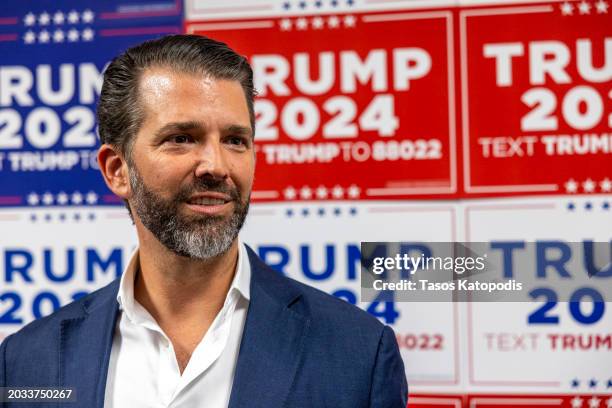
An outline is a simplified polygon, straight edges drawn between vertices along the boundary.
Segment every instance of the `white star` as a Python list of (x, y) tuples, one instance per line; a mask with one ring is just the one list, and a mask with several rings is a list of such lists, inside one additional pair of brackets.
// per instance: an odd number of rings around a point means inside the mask
[(33, 205), (37, 205), (39, 202), (39, 197), (36, 193), (32, 192), (27, 196), (27, 200), (28, 204)]
[(68, 203), (69, 198), (67, 194), (64, 192), (59, 192), (56, 198), (57, 203), (60, 205), (64, 205), (67, 203)]
[(35, 24), (36, 20), (36, 19), (35, 15), (31, 12), (29, 12), (26, 16), (25, 14), (23, 21), (25, 26), (31, 26)]
[(23, 37), (25, 43), (28, 44), (34, 43), (36, 39), (36, 36), (34, 32), (30, 30), (25, 33)]
[(596, 396), (592, 396), (592, 397), (589, 401), (589, 408), (599, 408), (601, 400)]
[(314, 30), (315, 29), (319, 29), (323, 28), (324, 24), (324, 22), (322, 18), (320, 17), (316, 17), (312, 19), (311, 24)]
[(78, 23), (79, 19), (79, 14), (75, 10), (71, 10), (68, 14), (68, 16), (67, 18), (69, 23), (74, 24)]
[(578, 188), (578, 186), (577, 182), (572, 179), (570, 179), (564, 184), (565, 188), (568, 193), (576, 193)]
[(562, 11), (562, 15), (572, 15), (573, 13), (573, 7), (571, 3), (565, 2), (560, 7), (561, 13)]
[(303, 186), (300, 190), (300, 194), (301, 198), (307, 200), (311, 198), (312, 196), (312, 190), (307, 186)]
[(91, 191), (87, 193), (86, 197), (86, 201), (87, 203), (92, 205), (94, 204), (98, 201), (98, 197), (96, 193), (92, 191)]
[(352, 15), (346, 15), (343, 20), (345, 28), (346, 27), (355, 27), (356, 21), (355, 17)]
[(59, 25), (63, 24), (64, 22), (64, 14), (60, 11), (58, 11), (54, 14), (53, 19), (54, 24)]
[(583, 188), (586, 193), (590, 193), (594, 191), (595, 189), (595, 183), (589, 178), (583, 182), (582, 185)]
[(583, 401), (579, 396), (575, 396), (571, 401), (572, 408), (581, 408), (583, 403)]
[(78, 191), (73, 193), (71, 199), (73, 203), (73, 204), (77, 204), (77, 205), (82, 203), (83, 199), (82, 195)]
[(290, 19), (282, 19), (280, 22), (280, 27), (282, 31), (287, 31), (291, 30), (292, 26), (292, 23)]
[(83, 22), (86, 23), (91, 23), (94, 19), (94, 13), (89, 9), (88, 9), (84, 11), (81, 16)]
[(602, 192), (611, 192), (612, 190), (612, 181), (608, 178), (606, 177), (605, 179), (600, 182), (600, 187)]
[(578, 5), (578, 7), (580, 14), (590, 14), (591, 5), (587, 2), (584, 0)]
[(339, 199), (343, 197), (344, 193), (344, 191), (342, 187), (338, 185), (335, 185), (332, 190), (332, 194), (333, 198)]
[(285, 199), (290, 200), (291, 200), (295, 199), (297, 194), (296, 191), (293, 187), (289, 186), (284, 190), (284, 193)]
[(64, 40), (64, 33), (62, 30), (58, 29), (54, 31), (53, 38), (54, 42), (63, 42)]
[(351, 185), (348, 189), (348, 196), (351, 198), (358, 198), (360, 194), (360, 189), (359, 187), (355, 185)]
[(332, 16), (328, 18), (328, 24), (329, 28), (336, 28), (338, 27), (340, 23), (339, 18), (335, 16)]
[(327, 198), (328, 192), (327, 188), (321, 185), (316, 190), (316, 197), (319, 199), (323, 199)]
[(43, 195), (42, 200), (43, 204), (47, 205), (51, 205), (53, 202), (53, 196), (51, 193), (47, 192), (46, 191)]
[(85, 41), (90, 41), (93, 39), (94, 35), (94, 31), (90, 28), (87, 28), (82, 31), (82, 39)]
[(68, 41), (73, 42), (74, 42), (78, 41), (79, 37), (79, 31), (73, 28), (68, 31)]
[(42, 13), (39, 16), (38, 20), (40, 25), (48, 25), (51, 19), (49, 14), (46, 11)]
[(40, 32), (38, 38), (40, 43), (45, 43), (49, 42), (50, 38), (50, 35), (48, 31), (46, 30), (44, 30)]
[(303, 30), (307, 29), (308, 25), (308, 22), (306, 18), (300, 18), (296, 20), (296, 26), (298, 30)]
[(603, 0), (600, 0), (595, 4), (597, 11), (598, 14), (602, 14), (607, 13), (608, 7), (608, 3)]

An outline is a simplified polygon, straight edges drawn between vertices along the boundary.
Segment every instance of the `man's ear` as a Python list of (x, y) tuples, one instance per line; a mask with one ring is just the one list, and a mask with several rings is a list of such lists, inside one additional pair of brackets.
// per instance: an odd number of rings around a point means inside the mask
[(106, 183), (110, 190), (118, 196), (124, 199), (130, 198), (131, 190), (129, 180), (127, 163), (122, 154), (119, 153), (116, 148), (108, 144), (103, 144), (99, 149), (97, 157), (100, 169)]

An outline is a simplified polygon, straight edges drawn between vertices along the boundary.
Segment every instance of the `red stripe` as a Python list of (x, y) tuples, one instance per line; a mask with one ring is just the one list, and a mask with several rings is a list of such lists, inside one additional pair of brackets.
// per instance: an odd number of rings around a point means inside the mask
[(110, 29), (100, 30), (100, 36), (106, 37), (119, 36), (142, 35), (150, 34), (167, 33), (180, 33), (180, 28), (172, 26), (162, 26), (160, 27), (148, 27), (136, 28), (114, 29)]

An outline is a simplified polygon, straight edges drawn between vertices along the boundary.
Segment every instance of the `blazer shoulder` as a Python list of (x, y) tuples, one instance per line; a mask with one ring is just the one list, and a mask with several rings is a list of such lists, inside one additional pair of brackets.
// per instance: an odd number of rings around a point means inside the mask
[(385, 325), (372, 315), (356, 306), (316, 288), (283, 275), (265, 264), (249, 247), (252, 270), (252, 278), (270, 295), (286, 303), (291, 310), (309, 319), (321, 329), (325, 329), (333, 331), (341, 331), (345, 333), (357, 332), (372, 334), (373, 340), (378, 341), (381, 335)]
[(56, 335), (58, 328), (62, 320), (77, 319), (86, 316), (88, 312), (111, 298), (116, 297), (119, 283), (119, 279), (116, 279), (109, 284), (89, 294), (62, 307), (53, 313), (45, 317), (32, 321), (10, 336), (11, 343), (16, 344), (21, 344), (20, 340), (27, 340), (26, 344), (31, 342), (34, 338), (45, 339), (49, 335)]
[(352, 326), (357, 327), (361, 330), (365, 329), (374, 331), (380, 335), (385, 325), (369, 313), (354, 305), (344, 300), (301, 282), (295, 280), (291, 278), (285, 277), (290, 285), (294, 286), (301, 292), (304, 304), (307, 305), (309, 311), (314, 319), (331, 321), (335, 324), (339, 324), (343, 326)]

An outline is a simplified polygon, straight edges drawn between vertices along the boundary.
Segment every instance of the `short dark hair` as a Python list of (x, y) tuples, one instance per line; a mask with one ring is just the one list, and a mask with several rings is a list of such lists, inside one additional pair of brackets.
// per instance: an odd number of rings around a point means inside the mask
[(246, 58), (238, 54), (224, 43), (203, 36), (193, 35), (170, 35), (161, 38), (144, 42), (127, 50), (122, 54), (113, 59), (105, 71), (103, 84), (97, 110), (97, 116), (101, 142), (116, 147), (129, 161), (133, 140), (144, 119), (144, 114), (138, 95), (139, 80), (145, 70), (152, 67), (165, 67), (181, 72), (208, 75), (215, 79), (234, 80), (241, 84), (246, 98), (252, 128), (255, 132), (255, 118), (253, 105), (255, 94), (252, 70)]

